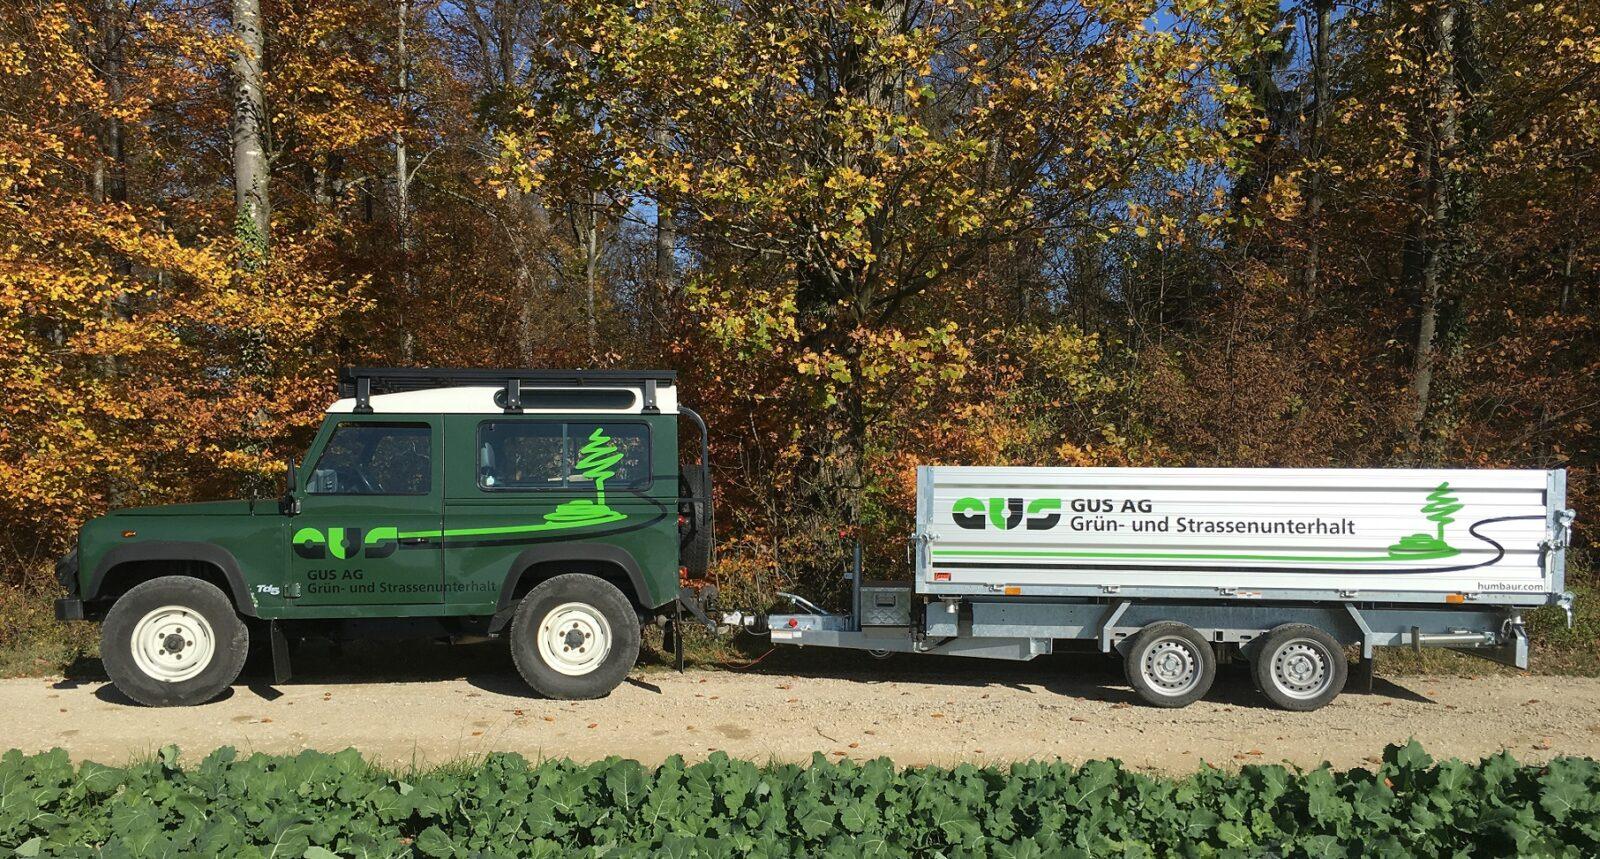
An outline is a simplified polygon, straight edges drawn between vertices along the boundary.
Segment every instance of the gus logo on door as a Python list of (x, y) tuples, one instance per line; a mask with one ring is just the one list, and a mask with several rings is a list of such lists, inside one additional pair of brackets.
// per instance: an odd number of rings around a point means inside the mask
[(322, 560), (331, 557), (342, 561), (359, 556), (371, 559), (383, 558), (393, 554), (399, 544), (398, 529), (392, 526), (381, 526), (369, 529), (336, 527), (330, 527), (325, 532), (321, 529), (309, 527), (303, 528), (296, 532), (292, 540), (293, 548), (298, 556), (311, 560)]

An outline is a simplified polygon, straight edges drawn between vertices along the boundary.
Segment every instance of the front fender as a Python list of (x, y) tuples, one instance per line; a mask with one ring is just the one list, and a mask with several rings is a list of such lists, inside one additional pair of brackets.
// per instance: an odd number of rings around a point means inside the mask
[(258, 615), (238, 561), (231, 552), (217, 544), (180, 541), (152, 540), (115, 546), (104, 553), (84, 580), (82, 599), (88, 601), (98, 598), (110, 571), (121, 564), (132, 562), (167, 561), (182, 561), (204, 563), (215, 567), (221, 571), (227, 583), (231, 598), (242, 615), (253, 617)]

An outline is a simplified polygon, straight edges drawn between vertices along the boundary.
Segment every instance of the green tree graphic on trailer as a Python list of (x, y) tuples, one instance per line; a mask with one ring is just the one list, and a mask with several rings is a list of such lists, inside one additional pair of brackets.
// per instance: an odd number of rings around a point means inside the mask
[(1431, 559), (1448, 557), (1459, 554), (1459, 550), (1449, 545), (1445, 540), (1445, 527), (1456, 520), (1452, 516), (1464, 507), (1453, 494), (1447, 482), (1443, 482), (1428, 495), (1421, 511), (1425, 517), (1436, 525), (1435, 534), (1417, 533), (1405, 537), (1389, 547), (1389, 555), (1395, 558), (1418, 559)]
[(605, 502), (604, 482), (615, 475), (613, 469), (623, 457), (611, 438), (604, 433), (603, 428), (597, 426), (579, 452), (576, 468), (584, 478), (595, 483), (595, 500), (582, 499), (565, 502), (543, 518), (549, 526), (565, 528), (603, 523), (626, 518), (626, 514), (609, 508)]

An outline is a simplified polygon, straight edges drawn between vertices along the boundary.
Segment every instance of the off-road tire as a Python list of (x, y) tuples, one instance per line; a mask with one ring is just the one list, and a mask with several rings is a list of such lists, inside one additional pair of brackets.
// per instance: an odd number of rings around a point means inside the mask
[(713, 561), (715, 532), (711, 488), (705, 480), (705, 473), (698, 468), (690, 468), (680, 473), (679, 484), (680, 497), (698, 499), (684, 504), (687, 509), (687, 521), (681, 529), (680, 544), (680, 562), (687, 570), (690, 578), (705, 578)]
[[(637, 611), (619, 589), (601, 578), (585, 574), (563, 574), (542, 582), (522, 598), (509, 628), (510, 647), (518, 672), (533, 690), (547, 699), (580, 700), (604, 697), (622, 683), (636, 662), (640, 648), (641, 626)], [(605, 653), (591, 668), (581, 663), (587, 654), (578, 654), (579, 648), (592, 647), (596, 638), (604, 637)], [(573, 661), (563, 666), (561, 660), (564, 653), (574, 653)], [(557, 626), (558, 615), (568, 619)], [(541, 650), (541, 636), (547, 646)]]
[[(1124, 668), (1127, 681), (1141, 700), (1156, 707), (1177, 708), (1187, 706), (1205, 695), (1213, 684), (1217, 670), (1215, 654), (1209, 642), (1195, 630), (1183, 623), (1167, 621), (1154, 623), (1145, 627), (1131, 639), (1124, 651)], [(1163, 683), (1164, 676), (1172, 679)]]
[[(1256, 649), (1252, 669), (1257, 686), (1276, 707), (1297, 712), (1309, 712), (1325, 706), (1342, 692), (1348, 677), (1348, 660), (1343, 646), (1324, 630), (1308, 624), (1285, 624), (1274, 629), (1262, 638)], [(1292, 681), (1296, 674), (1310, 679), (1297, 685)]]
[[(214, 699), (232, 684), (241, 672), (249, 651), (249, 630), (228, 596), (212, 583), (188, 576), (166, 576), (140, 583), (116, 600), (102, 624), (101, 659), (115, 687), (134, 702), (153, 707), (198, 705)], [(189, 638), (174, 654), (187, 650), (192, 658), (206, 659), (203, 670), (179, 679), (164, 679), (142, 666), (168, 657), (163, 649), (159, 656), (151, 656), (156, 636), (171, 635), (173, 629), (210, 630), (210, 656), (202, 656), (206, 643)], [(146, 650), (137, 655), (134, 635), (139, 634)], [(172, 656), (176, 672), (184, 671), (180, 656)], [(163, 630), (162, 618), (168, 619)]]

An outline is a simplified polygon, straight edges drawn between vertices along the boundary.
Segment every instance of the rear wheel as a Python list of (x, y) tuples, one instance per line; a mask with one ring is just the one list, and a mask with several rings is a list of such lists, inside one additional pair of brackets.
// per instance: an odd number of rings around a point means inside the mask
[(1343, 689), (1347, 678), (1348, 666), (1344, 648), (1325, 631), (1307, 624), (1286, 624), (1273, 630), (1263, 639), (1256, 656), (1253, 670), (1258, 688), (1278, 707), (1294, 711), (1309, 711), (1318, 709), (1332, 701)]
[(538, 585), (521, 600), (510, 629), (510, 646), (518, 671), (533, 690), (549, 698), (571, 700), (605, 697), (621, 683), (635, 664), (640, 647), (640, 622), (631, 604), (614, 585), (590, 574), (559, 575)]
[(1125, 652), (1125, 672), (1129, 683), (1142, 700), (1154, 706), (1172, 708), (1187, 706), (1205, 695), (1214, 681), (1216, 669), (1215, 655), (1209, 643), (1193, 628), (1179, 622), (1159, 622), (1146, 627), (1133, 637)]
[(179, 706), (199, 704), (215, 698), (239, 676), (249, 649), (249, 631), (227, 596), (213, 584), (187, 576), (167, 576), (141, 583), (120, 597), (109, 611), (102, 628), (102, 662), (117, 689), (135, 701), (148, 706)]

